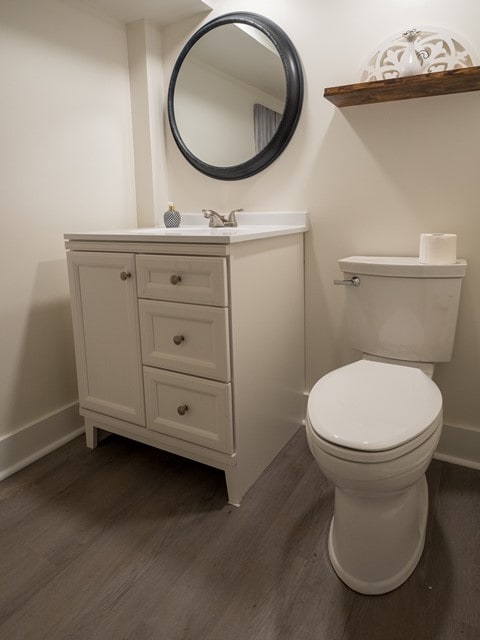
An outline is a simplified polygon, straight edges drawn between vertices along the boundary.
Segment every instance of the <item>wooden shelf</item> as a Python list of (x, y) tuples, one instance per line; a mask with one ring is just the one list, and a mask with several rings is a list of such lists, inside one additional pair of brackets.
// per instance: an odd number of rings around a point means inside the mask
[(324, 92), (324, 97), (338, 107), (342, 107), (408, 99), (456, 93), (476, 91), (480, 90), (480, 66), (471, 67), (419, 75), (326, 88)]

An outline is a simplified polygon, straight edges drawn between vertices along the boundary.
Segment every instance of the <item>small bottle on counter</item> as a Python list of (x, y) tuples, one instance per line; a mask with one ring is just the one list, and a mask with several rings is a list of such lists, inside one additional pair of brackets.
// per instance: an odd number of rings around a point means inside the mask
[(174, 204), (170, 201), (168, 210), (164, 214), (163, 216), (165, 227), (170, 228), (180, 227), (181, 218), (180, 213), (175, 209)]

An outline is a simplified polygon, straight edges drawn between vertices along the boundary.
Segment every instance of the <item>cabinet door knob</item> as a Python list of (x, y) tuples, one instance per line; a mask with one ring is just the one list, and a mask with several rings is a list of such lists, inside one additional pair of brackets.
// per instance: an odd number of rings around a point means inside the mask
[(131, 277), (131, 273), (130, 272), (122, 271), (120, 274), (120, 279), (123, 281), (125, 281)]
[(171, 275), (170, 278), (170, 283), (173, 285), (175, 285), (179, 283), (182, 279), (180, 275)]
[(179, 415), (183, 416), (188, 410), (189, 409), (187, 405), (181, 405), (177, 407), (177, 411)]
[(173, 337), (173, 341), (176, 345), (180, 345), (185, 339), (186, 338), (182, 335), (176, 335)]

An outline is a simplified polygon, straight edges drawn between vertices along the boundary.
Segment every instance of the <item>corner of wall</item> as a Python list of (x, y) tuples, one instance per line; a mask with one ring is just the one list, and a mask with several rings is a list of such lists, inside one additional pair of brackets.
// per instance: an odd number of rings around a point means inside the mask
[(137, 207), (137, 223), (139, 227), (156, 226), (159, 222), (168, 200), (167, 176), (165, 152), (163, 66), (161, 47), (161, 33), (158, 28), (143, 19), (126, 25), (130, 81), (130, 90), (132, 109), (132, 121), (134, 144), (135, 172)]

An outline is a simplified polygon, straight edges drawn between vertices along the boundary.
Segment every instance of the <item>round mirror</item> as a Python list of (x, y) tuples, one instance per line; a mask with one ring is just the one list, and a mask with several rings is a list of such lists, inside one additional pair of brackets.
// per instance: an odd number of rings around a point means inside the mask
[(278, 26), (268, 19), (253, 13), (239, 12), (226, 14), (206, 24), (194, 34), (184, 47), (173, 69), (168, 92), (168, 116), (173, 136), (180, 150), (187, 160), (202, 173), (214, 178), (226, 180), (242, 179), (255, 174), (273, 162), (285, 148), (294, 132), (300, 115), (303, 97), (303, 79), (299, 57), (289, 38)]

